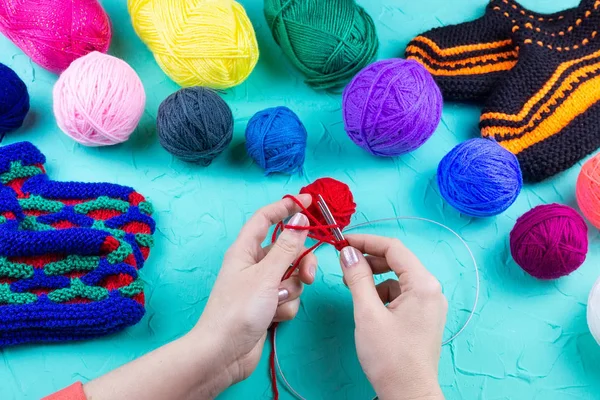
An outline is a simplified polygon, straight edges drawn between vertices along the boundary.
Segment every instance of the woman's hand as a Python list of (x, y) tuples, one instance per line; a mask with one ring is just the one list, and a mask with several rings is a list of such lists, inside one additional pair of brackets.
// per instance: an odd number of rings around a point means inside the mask
[[(300, 207), (290, 199), (285, 199), (259, 210), (241, 230), (238, 238), (225, 255), (222, 267), (206, 307), (199, 322), (190, 335), (200, 340), (209, 335), (222, 337), (220, 350), (227, 371), (230, 375), (232, 383), (245, 379), (254, 371), (260, 359), (269, 326), (274, 322), (289, 320), (295, 317), (298, 312), (303, 283), (310, 284), (314, 281), (317, 264), (315, 256), (311, 253), (302, 259), (298, 272), (288, 279), (281, 282), (283, 276), (289, 267), (305, 249), (304, 245), (308, 231), (288, 229), (283, 231), (273, 245), (262, 247), (271, 227), (281, 221), (292, 216), (287, 225), (305, 226), (309, 223), (307, 217), (299, 213)], [(311, 204), (311, 195), (300, 195), (296, 197), (306, 208)]]
[[(447, 301), (442, 293), (440, 284), (434, 276), (430, 274), (416, 257), (399, 240), (369, 235), (349, 235), (347, 238), (352, 247), (345, 247), (341, 253), (341, 262), (345, 280), (352, 293), (356, 326), (355, 337), (359, 361), (380, 399), (408, 400), (427, 399), (444, 399), (437, 380), (442, 338), (447, 312)], [(390, 271), (396, 272), (399, 280), (388, 280), (375, 286), (373, 275)]]

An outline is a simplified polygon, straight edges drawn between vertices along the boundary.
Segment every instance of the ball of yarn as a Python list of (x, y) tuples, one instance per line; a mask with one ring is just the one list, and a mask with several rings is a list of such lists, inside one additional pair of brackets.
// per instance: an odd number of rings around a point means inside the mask
[(144, 111), (146, 96), (141, 80), (133, 69), (125, 62), (115, 57), (97, 52), (93, 52), (74, 61), (60, 76), (53, 90), (54, 112), (58, 125), (63, 132), (81, 144), (88, 146), (114, 145), (126, 141), (137, 126)]
[(111, 27), (109, 17), (97, 0), (4, 0), (0, 8), (0, 31), (36, 63), (51, 72), (59, 73), (66, 69), (75, 59), (94, 51), (107, 52), (111, 41)]
[(21, 127), (30, 107), (29, 95), (25, 84), (13, 70), (6, 66), (0, 63), (0, 140), (2, 140), (5, 134)]
[(266, 171), (266, 175), (277, 172), (292, 174), (300, 170), (304, 162), (307, 138), (307, 131), (297, 115), (287, 107), (275, 107), (258, 112), (249, 121), (246, 130), (246, 149), (251, 158)]
[(245, 80), (253, 70), (258, 60), (259, 52), (253, 27), (242, 5), (232, 0), (190, 0), (182, 1), (160, 0), (128, 0), (128, 6), (134, 28), (141, 40), (149, 47), (162, 70), (174, 81), (182, 87), (204, 86), (216, 89), (225, 89), (239, 84)]
[(195, 87), (181, 89), (165, 99), (159, 107), (157, 119), (157, 131), (161, 145), (172, 154), (185, 161), (207, 166), (231, 143), (233, 132), (233, 118), (231, 110), (225, 101), (215, 91), (202, 87)]
[(431, 74), (419, 63), (413, 60), (391, 59), (374, 63), (362, 70), (345, 89), (343, 95), (343, 114), (346, 132), (354, 143), (376, 156), (397, 156), (415, 150), (424, 144), (432, 135), (440, 122), (443, 102), (441, 93)]
[(354, 0), (317, 0), (309, 1), (265, 0), (264, 9), (266, 18), (275, 40), (289, 59), (306, 77), (306, 83), (316, 89), (329, 89), (343, 86), (376, 56), (379, 44), (375, 27), (372, 19), (363, 8), (357, 5)]
[(576, 186), (576, 196), (579, 207), (583, 214), (595, 227), (600, 228), (600, 155), (596, 155), (584, 164), (579, 175)]
[(529, 274), (539, 279), (555, 279), (569, 274), (574, 271), (585, 261), (588, 248), (587, 225), (581, 216), (573, 209), (567, 206), (556, 204), (538, 206), (526, 213), (518, 219), (510, 235), (510, 249), (515, 262)]
[[(354, 202), (353, 195), (348, 186), (344, 183), (328, 177), (318, 179), (300, 190), (300, 194), (310, 194), (312, 197), (312, 203), (307, 209), (311, 215), (315, 217), (321, 224), (327, 225), (327, 221), (324, 218), (317, 204), (320, 194), (326, 203), (339, 226), (343, 229), (350, 224), (351, 218), (356, 210), (356, 205)], [(325, 235), (319, 231), (312, 232), (317, 238)], [(312, 220), (310, 225), (315, 225)]]
[(474, 217), (487, 217), (497, 215), (503, 212), (511, 206), (519, 195), (523, 184), (521, 171), (516, 156), (511, 153), (492, 140), (479, 138), (466, 141), (453, 148), (441, 161), (438, 167), (437, 176), (438, 186), (442, 197), (452, 206), (462, 213)]
[(594, 284), (588, 298), (587, 311), (587, 321), (589, 329), (596, 342), (600, 345), (600, 278)]

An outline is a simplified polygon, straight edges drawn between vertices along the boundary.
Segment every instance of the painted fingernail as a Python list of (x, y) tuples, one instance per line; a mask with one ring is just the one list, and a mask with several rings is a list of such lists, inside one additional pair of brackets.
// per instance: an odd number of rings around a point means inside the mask
[(359, 257), (358, 252), (355, 248), (351, 247), (346, 247), (341, 250), (341, 260), (344, 267), (349, 268), (359, 263)]
[(297, 213), (289, 220), (288, 225), (293, 226), (304, 226), (308, 224), (308, 220), (306, 216), (305, 215), (301, 213)]
[(284, 289), (279, 289), (278, 296), (279, 303), (280, 303), (288, 299), (289, 295), (289, 291), (288, 290), (283, 288)]
[(310, 276), (314, 279), (316, 275), (316, 266), (314, 265), (310, 265), (308, 269), (308, 272)]

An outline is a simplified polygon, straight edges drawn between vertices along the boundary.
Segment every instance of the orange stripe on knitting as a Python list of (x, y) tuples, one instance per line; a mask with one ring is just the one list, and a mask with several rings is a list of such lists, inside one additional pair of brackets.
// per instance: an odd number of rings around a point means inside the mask
[[(600, 76), (592, 79), (582, 84), (548, 117), (542, 120), (535, 130), (519, 138), (498, 142), (505, 148), (515, 154), (517, 154), (530, 147), (560, 132), (577, 117), (585, 112), (593, 105), (600, 100)], [(484, 136), (490, 136), (485, 133)]]
[(430, 39), (426, 37), (422, 36), (418, 36), (412, 40), (418, 41), (428, 45), (436, 54), (443, 56), (449, 56), (469, 52), (490, 49), (494, 49), (512, 45), (512, 40), (507, 38), (507, 40), (488, 43), (484, 43), (468, 45), (463, 45), (444, 49), (440, 48), (437, 44)]
[(538, 92), (533, 96), (529, 100), (518, 114), (509, 114), (494, 112), (485, 113), (481, 117), (481, 121), (492, 119), (511, 121), (515, 122), (522, 121), (529, 113), (535, 105), (536, 105), (547, 95), (560, 79), (563, 73), (572, 66), (577, 64), (600, 56), (600, 50), (594, 53), (578, 59), (568, 61), (561, 64), (550, 79), (546, 83), (539, 92)]
[(469, 67), (456, 70), (445, 70), (435, 69), (429, 66), (426, 62), (415, 56), (410, 56), (406, 59), (413, 59), (419, 62), (434, 76), (452, 76), (475, 75), (480, 75), (488, 73), (511, 70), (516, 64), (517, 60), (479, 66)]
[(406, 50), (407, 53), (417, 54), (424, 59), (428, 60), (431, 66), (433, 64), (441, 66), (452, 67), (461, 65), (474, 64), (480, 64), (484, 63), (488, 61), (496, 61), (501, 58), (514, 58), (518, 57), (518, 51), (516, 50), (511, 51), (502, 53), (492, 54), (476, 57), (467, 58), (462, 60), (454, 61), (439, 61), (434, 59), (428, 55), (425, 51), (418, 47), (414, 46), (409, 46)]

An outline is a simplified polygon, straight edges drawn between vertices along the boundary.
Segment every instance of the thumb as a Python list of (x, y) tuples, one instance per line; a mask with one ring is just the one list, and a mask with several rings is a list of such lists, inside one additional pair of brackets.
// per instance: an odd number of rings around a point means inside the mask
[(381, 305), (381, 301), (376, 289), (371, 268), (363, 254), (353, 247), (349, 246), (342, 249), (340, 253), (340, 262), (342, 267), (344, 278), (351, 292), (356, 311), (356, 309)]
[[(290, 228), (283, 230), (267, 254), (259, 264), (267, 270), (267, 273), (276, 275), (278, 280), (282, 280), (281, 279), (289, 267), (301, 254), (304, 250), (304, 245), (308, 234), (308, 230), (302, 230)], [(305, 227), (309, 225), (308, 217), (301, 213), (297, 213), (291, 218), (287, 224), (288, 226)]]

